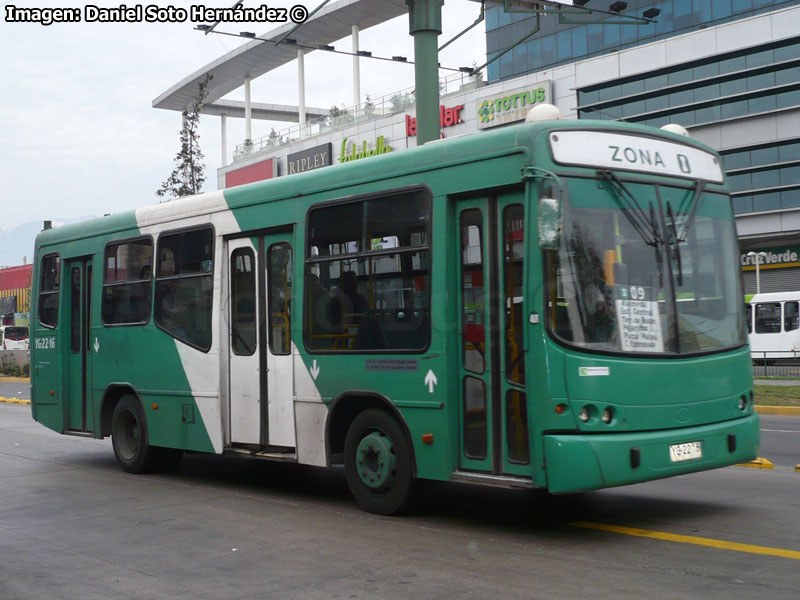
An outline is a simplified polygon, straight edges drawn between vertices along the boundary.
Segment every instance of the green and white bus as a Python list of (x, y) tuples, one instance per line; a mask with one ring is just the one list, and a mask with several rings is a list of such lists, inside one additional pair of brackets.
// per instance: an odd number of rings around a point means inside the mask
[(136, 473), (175, 466), (184, 452), (231, 453), (325, 467), (341, 465), (356, 501), (366, 510), (387, 515), (403, 510), (417, 479), (456, 481), (568, 493), (639, 482), (749, 461), (757, 456), (759, 435), (744, 314), (734, 219), (719, 157), (710, 149), (681, 135), (625, 123), (559, 120), (528, 123), (427, 144), (422, 147), (182, 199), (41, 232), (36, 240), (31, 352), (34, 419), (57, 432), (99, 438), (110, 436), (121, 468)]

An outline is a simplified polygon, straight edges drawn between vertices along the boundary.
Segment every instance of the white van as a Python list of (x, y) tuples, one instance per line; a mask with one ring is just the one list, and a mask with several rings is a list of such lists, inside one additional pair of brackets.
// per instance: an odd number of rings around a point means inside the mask
[(29, 329), (25, 326), (0, 326), (0, 349), (9, 350), (29, 350)]
[(749, 340), (752, 358), (800, 358), (800, 292), (780, 292), (778, 293), (764, 293), (754, 295), (746, 306), (747, 312)]

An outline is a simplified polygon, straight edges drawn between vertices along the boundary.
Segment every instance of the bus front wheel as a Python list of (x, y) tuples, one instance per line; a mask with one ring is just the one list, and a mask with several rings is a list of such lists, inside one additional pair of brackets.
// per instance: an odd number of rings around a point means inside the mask
[(117, 461), (123, 470), (130, 473), (146, 473), (154, 470), (158, 459), (158, 449), (147, 444), (147, 433), (145, 416), (140, 403), (134, 396), (126, 395), (121, 398), (114, 409), (112, 420), (112, 444)]
[(345, 454), (345, 473), (348, 485), (359, 506), (368, 512), (385, 515), (397, 514), (407, 508), (412, 494), (413, 479), (411, 451), (403, 430), (395, 418), (382, 410), (370, 409), (359, 414), (354, 420), (347, 431), (344, 448)]

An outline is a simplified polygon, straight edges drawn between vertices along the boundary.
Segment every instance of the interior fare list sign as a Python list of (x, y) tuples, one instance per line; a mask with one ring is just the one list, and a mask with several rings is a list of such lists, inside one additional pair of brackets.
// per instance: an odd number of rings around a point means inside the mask
[(645, 352), (662, 352), (664, 348), (657, 295), (653, 288), (642, 286), (634, 286), (618, 285), (614, 287), (615, 299), (615, 305), (622, 349), (626, 351)]

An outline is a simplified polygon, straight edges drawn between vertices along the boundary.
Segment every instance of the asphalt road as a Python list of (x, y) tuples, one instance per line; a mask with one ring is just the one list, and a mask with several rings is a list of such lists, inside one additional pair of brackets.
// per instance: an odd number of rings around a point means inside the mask
[(29, 399), (31, 398), (31, 387), (29, 382), (20, 382), (0, 381), (0, 397), (8, 398)]
[(787, 469), (793, 471), (796, 466), (800, 465), (800, 417), (792, 416), (782, 416), (760, 415), (761, 438), (760, 455), (770, 460), (774, 465), (776, 469)]
[(28, 406), (0, 404), (0, 596), (3, 600), (56, 599), (206, 599), (459, 598), (611, 598), (796, 599), (800, 561), (800, 475), (787, 470), (761, 470), (736, 467), (592, 493), (558, 497), (537, 493), (446, 484), (426, 485), (416, 512), (401, 518), (377, 517), (360, 511), (349, 498), (342, 472), (216, 456), (189, 455), (176, 473), (144, 476), (127, 475), (116, 467), (109, 442), (60, 436), (31, 421)]

